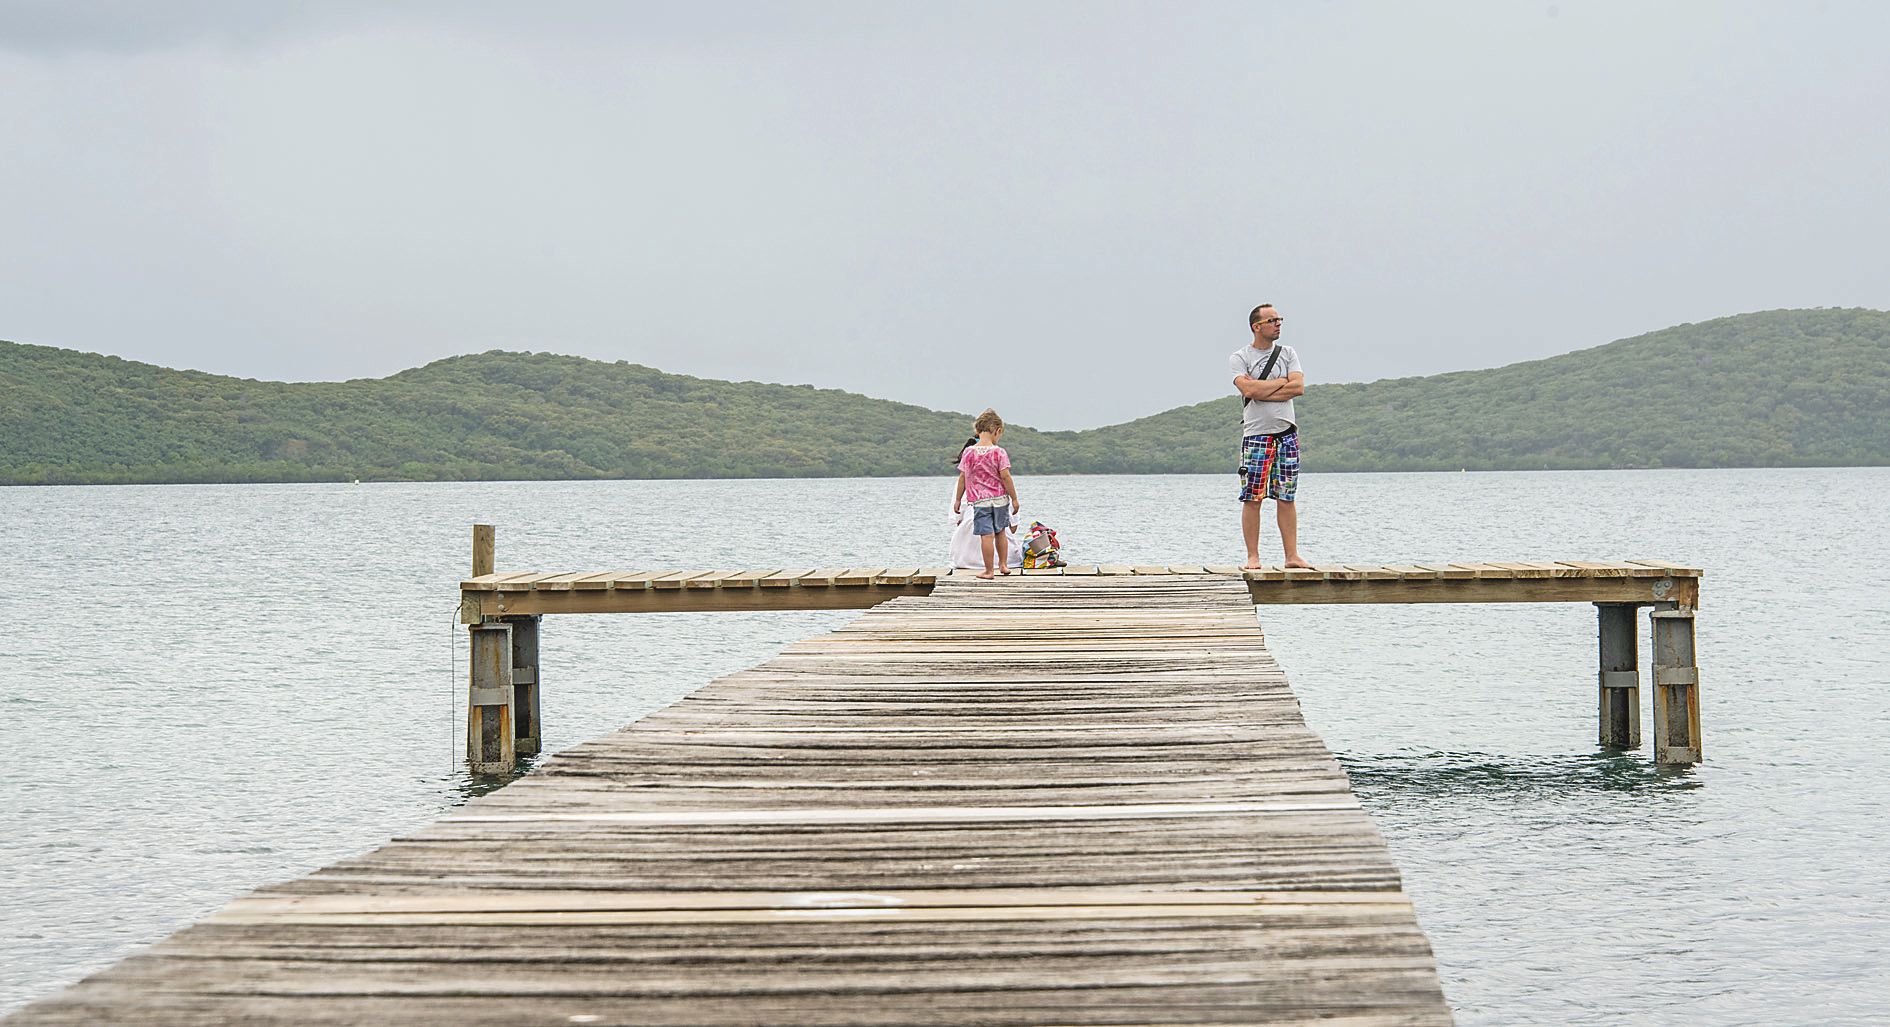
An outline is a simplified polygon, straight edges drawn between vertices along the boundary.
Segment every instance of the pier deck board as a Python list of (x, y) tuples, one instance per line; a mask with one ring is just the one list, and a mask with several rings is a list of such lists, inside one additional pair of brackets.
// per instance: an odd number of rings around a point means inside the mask
[[(1247, 579), (1236, 575), (1148, 576), (1144, 568), (982, 582), (899, 567), (889, 574), (930, 594), (898, 597), (837, 631), (792, 645), (771, 661), (721, 679), (627, 728), (552, 756), (526, 776), (376, 850), (248, 896), (175, 936), (15, 1015), (18, 1023), (876, 1024), (1450, 1024), (1432, 956), (1386, 849), (1262, 643)], [(779, 589), (777, 571), (735, 571), (658, 583), (666, 599)], [(568, 574), (543, 580), (543, 594), (576, 600), (620, 591)], [(815, 592), (874, 589), (875, 569), (828, 571)]]

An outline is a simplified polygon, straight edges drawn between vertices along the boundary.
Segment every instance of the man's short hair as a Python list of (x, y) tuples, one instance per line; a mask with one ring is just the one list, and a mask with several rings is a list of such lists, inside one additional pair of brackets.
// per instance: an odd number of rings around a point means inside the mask
[(1258, 324), (1261, 319), (1261, 311), (1272, 308), (1274, 304), (1268, 303), (1262, 303), (1254, 308), (1250, 313), (1249, 323), (1250, 328)]

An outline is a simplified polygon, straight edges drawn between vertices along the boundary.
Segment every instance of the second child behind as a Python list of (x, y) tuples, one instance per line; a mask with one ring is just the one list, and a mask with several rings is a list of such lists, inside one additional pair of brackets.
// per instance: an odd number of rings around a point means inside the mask
[(962, 450), (953, 507), (955, 513), (961, 513), (963, 504), (969, 500), (973, 513), (975, 534), (979, 536), (985, 570), (976, 577), (988, 580), (994, 578), (994, 559), (997, 572), (1008, 575), (1008, 529), (1011, 516), (1021, 511), (1007, 453), (998, 443), (1004, 431), (1003, 420), (993, 409), (986, 409), (976, 418), (973, 429), (977, 437)]

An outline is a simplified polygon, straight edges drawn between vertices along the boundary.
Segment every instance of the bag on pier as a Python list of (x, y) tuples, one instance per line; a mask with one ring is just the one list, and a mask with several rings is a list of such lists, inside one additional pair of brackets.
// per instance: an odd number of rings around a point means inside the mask
[(1060, 546), (1055, 531), (1039, 521), (1033, 521), (1030, 526), (1029, 534), (1023, 545), (1023, 567), (1029, 569), (1059, 567), (1065, 565), (1060, 555)]

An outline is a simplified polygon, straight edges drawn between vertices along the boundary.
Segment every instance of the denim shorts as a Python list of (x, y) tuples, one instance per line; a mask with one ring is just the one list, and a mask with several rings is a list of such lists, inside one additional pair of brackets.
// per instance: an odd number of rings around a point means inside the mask
[(1009, 528), (1009, 509), (1007, 503), (990, 506), (974, 506), (972, 510), (974, 519), (974, 533), (979, 536), (992, 535)]

